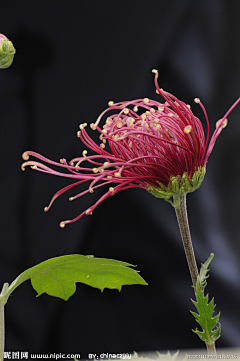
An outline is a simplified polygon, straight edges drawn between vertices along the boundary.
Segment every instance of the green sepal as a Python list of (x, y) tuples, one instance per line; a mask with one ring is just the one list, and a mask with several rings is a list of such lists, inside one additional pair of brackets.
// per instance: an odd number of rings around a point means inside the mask
[(200, 331), (196, 328), (193, 332), (197, 334), (201, 340), (205, 342), (208, 345), (213, 345), (216, 340), (220, 338), (221, 334), (221, 326), (219, 322), (220, 312), (215, 316), (213, 318), (213, 314), (216, 306), (214, 303), (214, 297), (208, 304), (208, 294), (204, 297), (204, 288), (206, 287), (207, 283), (206, 279), (209, 277), (207, 274), (209, 270), (208, 267), (213, 258), (214, 254), (211, 254), (209, 258), (201, 267), (200, 274), (197, 279), (195, 295), (196, 295), (196, 301), (191, 300), (195, 306), (198, 312), (198, 315), (196, 312), (190, 311), (202, 329), (202, 331)]
[(43, 262), (23, 272), (14, 280), (10, 286), (6, 283), (0, 295), (0, 297), (5, 304), (9, 296), (20, 284), (29, 279), (30, 279), (33, 287), (40, 297), (44, 292), (51, 296), (62, 298), (63, 300), (67, 300), (76, 292), (76, 282), (80, 282), (92, 287), (99, 288), (102, 292), (105, 288), (114, 289), (118, 289), (120, 292), (123, 285), (132, 285), (134, 284), (147, 285), (143, 278), (138, 274), (140, 273), (129, 267), (135, 267), (130, 264), (123, 262), (109, 259), (97, 258), (90, 256), (77, 255), (69, 255), (53, 258)]
[(171, 182), (171, 191), (175, 194), (179, 194), (180, 190), (179, 179), (178, 177), (172, 177)]
[(195, 188), (198, 184), (199, 182), (199, 176), (197, 172), (195, 172), (192, 177), (191, 182), (192, 180), (192, 184)]
[[(169, 202), (175, 207), (178, 205), (177, 200), (178, 196), (192, 192), (199, 188), (204, 178), (206, 172), (206, 168), (200, 166), (193, 174), (193, 175), (190, 179), (187, 173), (184, 173), (181, 177), (180, 175), (176, 176), (171, 176), (167, 188), (162, 182), (157, 182), (160, 187), (155, 187), (151, 185), (148, 185), (147, 190), (153, 195), (158, 198), (162, 198)], [(175, 202), (172, 201), (171, 198), (175, 198)]]
[(186, 173), (184, 173), (182, 177), (181, 193), (187, 193), (192, 192), (192, 191), (193, 185), (192, 187), (191, 182)]

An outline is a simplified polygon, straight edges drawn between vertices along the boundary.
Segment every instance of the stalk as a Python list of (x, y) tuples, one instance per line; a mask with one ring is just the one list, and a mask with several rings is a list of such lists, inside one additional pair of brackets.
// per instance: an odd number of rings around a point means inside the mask
[(209, 345), (207, 343), (206, 345), (208, 353), (208, 355), (215, 355), (217, 354), (215, 344), (215, 342), (213, 342), (213, 343)]
[[(180, 230), (182, 239), (187, 260), (193, 285), (195, 291), (196, 293), (196, 284), (198, 276), (198, 270), (195, 256), (192, 243), (191, 237), (188, 220), (186, 201), (186, 194), (182, 194), (184, 195), (175, 196), (174, 199), (175, 210)], [(206, 344), (208, 355), (216, 355), (215, 341), (211, 344)]]
[(8, 298), (7, 293), (9, 284), (8, 283), (4, 283), (2, 290), (0, 294), (0, 361), (2, 361), (4, 360), (4, 356), (5, 338), (5, 329), (4, 312), (4, 307), (6, 303)]
[(5, 334), (4, 317), (4, 305), (5, 305), (4, 301), (0, 298), (0, 361), (3, 361), (4, 359), (4, 345), (5, 337), (4, 332)]
[(188, 220), (186, 201), (186, 194), (182, 194), (184, 195), (175, 196), (174, 198), (175, 210), (181, 234), (185, 252), (187, 260), (194, 289), (196, 292), (196, 285), (198, 274), (198, 270), (192, 243), (190, 232)]

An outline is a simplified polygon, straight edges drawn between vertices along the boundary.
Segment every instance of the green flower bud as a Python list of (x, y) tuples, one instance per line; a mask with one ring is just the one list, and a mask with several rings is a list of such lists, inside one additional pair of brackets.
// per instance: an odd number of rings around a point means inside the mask
[(7, 37), (2, 34), (0, 34), (0, 69), (4, 69), (7, 68), (11, 65), (13, 61), (14, 55), (16, 51), (11, 41), (9, 41)]

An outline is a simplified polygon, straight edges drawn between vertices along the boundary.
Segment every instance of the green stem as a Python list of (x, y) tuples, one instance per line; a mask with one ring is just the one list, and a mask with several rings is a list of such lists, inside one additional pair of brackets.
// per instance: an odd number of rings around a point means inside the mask
[(206, 344), (207, 347), (208, 355), (216, 355), (217, 354), (215, 346), (215, 342), (214, 342), (210, 345)]
[[(191, 237), (188, 220), (186, 200), (186, 194), (181, 195), (174, 197), (174, 205), (181, 234), (185, 252), (190, 272), (195, 292), (196, 292), (196, 286), (198, 275), (198, 270), (195, 256), (192, 243)], [(211, 344), (206, 344), (209, 355), (216, 355), (215, 341)]]
[(4, 317), (4, 305), (5, 305), (4, 301), (0, 298), (0, 361), (3, 361), (4, 359), (4, 349), (5, 337), (4, 332), (5, 334)]
[(0, 361), (3, 361), (4, 359), (4, 355), (5, 337), (5, 330), (4, 313), (4, 307), (7, 301), (8, 297), (6, 297), (7, 292), (9, 287), (9, 284), (8, 283), (4, 283), (2, 290), (0, 294)]
[(180, 230), (186, 256), (194, 288), (195, 292), (196, 290), (196, 285), (198, 274), (198, 270), (192, 243), (191, 238), (189, 226), (187, 213), (186, 198), (186, 194), (182, 194), (184, 195), (175, 196), (174, 198), (175, 210)]

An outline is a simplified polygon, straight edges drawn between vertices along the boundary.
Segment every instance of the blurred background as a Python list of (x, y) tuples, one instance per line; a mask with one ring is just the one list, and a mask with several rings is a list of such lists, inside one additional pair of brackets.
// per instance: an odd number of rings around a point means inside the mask
[[(12, 41), (17, 51), (12, 67), (0, 72), (1, 118), (1, 230), (0, 277), (1, 283), (10, 282), (22, 271), (52, 257), (77, 253), (120, 260), (135, 264), (149, 286), (124, 286), (121, 293), (116, 290), (106, 290), (102, 293), (98, 290), (78, 283), (76, 294), (67, 302), (44, 295), (37, 299), (29, 281), (14, 292), (6, 307), (6, 351), (28, 351), (34, 353), (80, 353), (84, 358), (89, 353), (112, 353), (174, 350), (205, 347), (192, 331), (197, 325), (189, 310), (194, 308), (190, 300), (194, 295), (174, 210), (170, 204), (138, 189), (128, 190), (107, 200), (96, 209), (92, 217), (84, 217), (76, 223), (60, 230), (59, 222), (76, 216), (96, 201), (103, 193), (104, 189), (70, 203), (71, 192), (59, 198), (47, 214), (42, 211), (56, 191), (68, 184), (68, 180), (28, 170), (21, 172), (21, 154), (27, 150), (34, 150), (55, 161), (63, 157), (68, 160), (81, 154), (85, 148), (76, 135), (80, 123), (92, 123), (107, 106), (109, 100), (118, 101), (146, 97), (160, 100), (155, 92), (152, 69), (159, 69), (159, 85), (192, 106), (193, 112), (205, 122), (200, 107), (192, 101), (198, 96), (208, 110), (212, 135), (217, 120), (222, 117), (231, 105), (240, 95), (240, 50), (240, 2), (235, 0), (180, 0), (97, 1), (91, 0), (34, 0), (8, 1), (1, 4), (0, 31)], [(222, 336), (216, 347), (240, 347), (240, 269), (239, 264), (240, 244), (239, 199), (240, 153), (240, 105), (229, 115), (229, 124), (218, 139), (207, 166), (207, 174), (201, 188), (187, 198), (190, 225), (198, 266), (208, 258), (211, 252), (215, 253), (207, 290), (215, 299), (217, 312), (221, 311)], [(97, 141), (97, 134), (89, 129), (89, 134)]]

